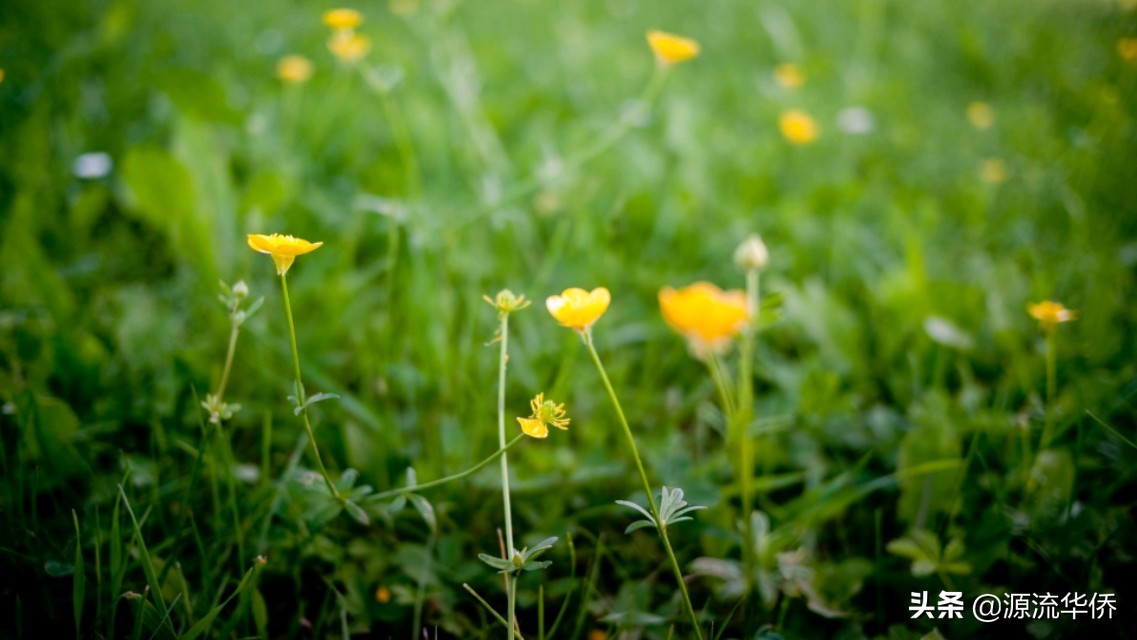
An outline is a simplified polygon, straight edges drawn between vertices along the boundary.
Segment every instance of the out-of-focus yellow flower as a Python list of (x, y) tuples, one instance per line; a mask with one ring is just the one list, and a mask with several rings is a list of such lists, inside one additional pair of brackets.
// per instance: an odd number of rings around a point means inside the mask
[(278, 62), (277, 69), (277, 75), (279, 79), (289, 83), (297, 84), (306, 82), (312, 76), (312, 63), (305, 57), (298, 55), (290, 55), (283, 58)]
[(328, 49), (341, 61), (347, 63), (353, 63), (364, 57), (370, 51), (371, 43), (367, 37), (349, 30), (341, 30), (334, 33), (328, 42)]
[(729, 344), (731, 339), (740, 333), (749, 319), (746, 294), (739, 290), (724, 291), (712, 283), (700, 281), (679, 290), (668, 287), (661, 289), (658, 295), (661, 311), (666, 322), (674, 329), (688, 339), (693, 352), (700, 357), (709, 353), (721, 353)]
[(994, 111), (990, 105), (984, 102), (975, 101), (968, 104), (966, 113), (969, 121), (976, 129), (984, 130), (989, 129), (994, 125), (995, 119)]
[(354, 29), (362, 23), (363, 17), (361, 13), (353, 9), (347, 8), (337, 8), (326, 11), (323, 15), (323, 20), (324, 24), (331, 28), (338, 30), (349, 30)]
[(568, 288), (560, 295), (549, 296), (546, 301), (546, 306), (551, 315), (563, 326), (571, 328), (582, 333), (589, 330), (593, 323), (605, 313), (611, 301), (609, 290), (603, 287), (599, 287), (590, 292), (579, 288)]
[(530, 401), (531, 416), (527, 418), (518, 417), (517, 419), (523, 432), (531, 437), (540, 439), (547, 438), (549, 425), (566, 431), (571, 420), (565, 416), (564, 403), (558, 404), (553, 401), (544, 399), (544, 393), (539, 393)]
[(0, 68), (0, 83), (3, 83), (5, 75), (5, 72), (3, 68)]
[(391, 593), (388, 587), (384, 586), (377, 587), (375, 594), (375, 599), (378, 603), (382, 604), (386, 604), (390, 602), (391, 598)]
[(983, 160), (980, 166), (980, 177), (983, 182), (990, 184), (1000, 184), (1006, 181), (1008, 174), (1008, 170), (1006, 165), (1002, 160), (991, 158)]
[(1077, 318), (1077, 312), (1066, 308), (1060, 303), (1047, 300), (1034, 304), (1028, 305), (1027, 310), (1032, 317), (1039, 321), (1040, 327), (1046, 330), (1053, 330), (1058, 324), (1068, 322)]
[(801, 145), (812, 143), (818, 136), (818, 129), (815, 122), (810, 116), (799, 110), (792, 110), (782, 113), (779, 119), (779, 128), (785, 139), (794, 144)]
[(607, 640), (607, 634), (603, 631), (599, 629), (594, 629), (588, 633), (588, 640)]
[(396, 15), (403, 16), (407, 16), (416, 12), (419, 8), (419, 0), (389, 0), (389, 10)]
[(323, 245), (321, 241), (314, 243), (288, 235), (274, 234), (269, 235), (255, 234), (248, 234), (247, 239), (248, 245), (254, 250), (271, 256), (277, 268), (278, 275), (284, 276), (291, 266), (297, 256), (311, 252)]
[(1132, 62), (1137, 62), (1137, 38), (1121, 38), (1117, 44), (1117, 50), (1120, 56), (1127, 61)]
[(650, 30), (647, 35), (647, 40), (658, 62), (665, 67), (694, 58), (700, 51), (700, 46), (695, 40), (671, 34), (657, 30)]
[(775, 81), (781, 86), (785, 88), (797, 88), (804, 84), (805, 80), (805, 76), (797, 65), (790, 63), (783, 63), (775, 66), (774, 75)]

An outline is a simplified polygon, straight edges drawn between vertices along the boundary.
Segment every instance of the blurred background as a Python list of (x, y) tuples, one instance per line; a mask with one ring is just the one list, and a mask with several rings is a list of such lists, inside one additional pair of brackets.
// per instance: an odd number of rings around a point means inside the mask
[[(402, 485), (409, 465), (423, 481), (466, 469), (497, 449), (495, 313), (481, 298), (507, 287), (536, 301), (513, 318), (507, 412), (523, 416), (537, 391), (566, 403), (573, 427), (512, 451), (515, 526), (526, 544), (557, 534), (552, 568), (521, 580), (521, 626), (534, 629), (541, 582), (549, 620), (568, 602), (555, 638), (687, 638), (673, 583), (653, 534), (623, 534), (638, 482), (604, 391), (578, 338), (543, 311), (544, 298), (569, 286), (608, 286), (614, 301), (594, 333), (654, 479), (709, 507), (671, 533), (697, 606), (726, 638), (985, 636), (1133, 637), (1124, 578), (1134, 567), (1135, 349), (1137, 18), (1132, 2), (817, 0), (778, 2), (389, 0), (348, 4), (364, 16), (354, 48), (330, 50), (324, 3), (119, 0), (10, 0), (0, 7), (0, 513), (0, 636), (49, 631), (92, 637), (158, 637), (187, 631), (230, 594), (258, 553), (269, 558), (256, 583), (227, 605), (209, 632), (216, 636), (325, 637), (489, 637), (501, 631), (461, 586), (466, 581), (501, 609), (501, 582), (475, 555), (497, 550), (501, 481), (492, 468), (429, 494), (431, 519), (408, 508), (361, 526), (345, 516), (319, 521), (279, 489), (302, 426), (291, 410), (292, 353), (272, 262), (247, 248), (244, 234), (282, 232), (325, 243), (288, 272), (307, 389), (341, 396), (313, 407), (316, 435), (334, 477), (351, 467), (376, 491)], [(739, 612), (737, 493), (712, 380), (658, 313), (657, 290), (702, 280), (742, 288), (731, 254), (748, 233), (760, 233), (770, 251), (756, 370), (760, 593)], [(1113, 620), (911, 620), (911, 591), (980, 593), (1117, 593)], [(232, 459), (197, 455), (208, 431), (200, 402), (220, 378), (230, 326), (217, 283), (243, 280), (263, 306), (242, 328), (226, 399), (242, 407), (223, 427)], [(1039, 446), (1047, 408), (1046, 335), (1025, 307), (1050, 298), (1078, 312), (1056, 331), (1055, 440)], [(700, 56), (661, 70), (644, 39), (653, 28), (697, 39)], [(144, 554), (158, 565), (172, 623), (122, 593), (145, 590)]]

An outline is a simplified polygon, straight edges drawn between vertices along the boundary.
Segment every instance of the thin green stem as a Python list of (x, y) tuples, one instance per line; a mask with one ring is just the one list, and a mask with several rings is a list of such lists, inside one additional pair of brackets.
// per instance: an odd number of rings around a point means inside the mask
[[(507, 621), (495, 610), (471, 587), (467, 583), (463, 583), (463, 588), (468, 592), (502, 625), (507, 625)], [(524, 640), (522, 635), (515, 629), (507, 627), (510, 631), (510, 639), (516, 638), (520, 640)]]
[[(505, 391), (506, 373), (508, 361), (508, 346), (509, 312), (500, 312), (500, 355), (498, 385), (498, 418), (499, 446), (504, 449), (506, 444), (505, 427)], [(512, 561), (514, 554), (508, 462), (508, 455), (503, 451), (501, 458), (502, 494), (503, 498), (506, 544), (506, 560)], [(512, 635), (515, 624), (515, 581), (511, 581), (511, 586), (508, 591), (508, 606), (507, 615), (508, 627)]]
[(1046, 335), (1045, 353), (1046, 363), (1046, 401), (1044, 427), (1039, 451), (1047, 449), (1053, 436), (1055, 408), (1056, 384), (1056, 328), (1052, 327), (1047, 330)]
[(221, 380), (216, 395), (218, 403), (222, 400), (229, 380), (233, 362), (240, 329), (240, 323), (235, 319), (231, 319), (231, 329), (227, 353), (224, 365)]
[(726, 381), (726, 376), (723, 370), (722, 364), (717, 355), (713, 353), (708, 353), (705, 360), (713, 382), (717, 390), (729, 433), (729, 438), (733, 440), (735, 435), (733, 431), (736, 423), (737, 408), (732, 397), (730, 388)]
[(488, 465), (522, 440), (526, 435), (519, 434), (504, 446), (474, 466), (464, 471), (431, 481), (413, 486), (393, 489), (367, 496), (363, 501), (377, 501), (407, 493), (416, 493), (424, 489), (430, 488), (461, 479), (475, 473)]
[(581, 334), (615, 409), (627, 440), (642, 481), (652, 515), (658, 525), (657, 530), (666, 550), (686, 608), (692, 622), (698, 640), (702, 640), (702, 634), (697, 615), (694, 609), (679, 565), (670, 543), (666, 529), (666, 524), (661, 521), (649, 481), (636, 445), (635, 439), (617, 396), (593, 343), (591, 330), (586, 330)]
[(340, 495), (329, 475), (327, 470), (322, 460), (308, 416), (305, 392), (303, 384), (295, 329), (288, 291), (286, 275), (281, 273), (282, 290), (289, 330), (295, 370), (295, 383), (297, 398), (304, 424), (312, 450), (330, 492), (334, 498), (339, 499)]
[(750, 434), (750, 425), (754, 418), (753, 395), (753, 365), (755, 338), (760, 308), (759, 273), (757, 269), (748, 269), (746, 275), (746, 294), (749, 319), (742, 336), (739, 367), (737, 425), (736, 430), (739, 449), (739, 466), (737, 473), (741, 501), (740, 510), (743, 532), (742, 556), (745, 572), (745, 581), (748, 591), (753, 588), (754, 568), (753, 529), (750, 514), (753, 505), (752, 484), (754, 466), (753, 457), (753, 444)]

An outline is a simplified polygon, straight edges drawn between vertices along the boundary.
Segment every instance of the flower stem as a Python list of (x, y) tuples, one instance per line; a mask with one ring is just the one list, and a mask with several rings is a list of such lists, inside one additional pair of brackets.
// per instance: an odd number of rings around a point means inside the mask
[[(503, 450), (501, 457), (502, 492), (504, 509), (506, 544), (506, 560), (512, 561), (514, 553), (508, 462), (508, 458), (504, 450), (506, 445), (505, 426), (505, 391), (506, 373), (508, 361), (508, 346), (509, 312), (500, 312), (500, 355), (498, 385), (498, 419), (499, 445)], [(515, 581), (511, 581), (511, 586), (508, 591), (508, 601), (507, 620), (511, 638), (515, 623)]]
[(1054, 327), (1047, 329), (1045, 347), (1046, 369), (1046, 402), (1044, 427), (1039, 450), (1044, 450), (1048, 447), (1053, 436), (1053, 430), (1055, 409), (1056, 383), (1056, 331)]
[(304, 424), (312, 450), (329, 490), (334, 498), (340, 499), (339, 493), (331, 479), (320, 455), (308, 415), (304, 388), (302, 380), (299, 356), (296, 335), (288, 291), (286, 275), (282, 274), (281, 278), (283, 297), (288, 323), (295, 370), (295, 383), (297, 398)]
[(515, 438), (476, 465), (464, 471), (428, 482), (408, 487), (397, 488), (367, 496), (363, 501), (375, 501), (397, 496), (406, 493), (415, 493), (421, 490), (434, 487), (464, 478), (484, 468), (519, 442), (524, 438), (525, 434), (518, 434)]
[(753, 503), (752, 491), (753, 463), (753, 444), (749, 431), (754, 417), (753, 398), (753, 365), (755, 337), (760, 309), (759, 272), (755, 269), (748, 269), (746, 273), (746, 292), (749, 320), (743, 332), (740, 353), (738, 391), (738, 409), (736, 413), (736, 426), (739, 449), (739, 467), (737, 473), (741, 501), (740, 510), (743, 531), (742, 554), (747, 592), (753, 588), (754, 570), (753, 528), (750, 513)]
[(590, 330), (585, 330), (582, 335), (608, 394), (613, 404), (626, 437), (642, 481), (652, 515), (658, 525), (657, 530), (666, 550), (686, 608), (692, 622), (698, 640), (702, 640), (702, 634), (697, 615), (693, 607), (682, 573), (668, 537), (665, 523), (661, 522), (656, 502), (633, 435), (620, 403), (594, 346)]

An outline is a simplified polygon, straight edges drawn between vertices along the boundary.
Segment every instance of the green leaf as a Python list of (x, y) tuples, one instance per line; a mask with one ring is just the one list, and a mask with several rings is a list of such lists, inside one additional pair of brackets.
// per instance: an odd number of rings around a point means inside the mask
[(437, 523), (434, 509), (429, 501), (423, 496), (416, 494), (407, 494), (407, 497), (423, 519), (433, 532), (437, 529)]
[(256, 575), (261, 564), (262, 560), (257, 560), (251, 568), (247, 570), (240, 582), (225, 600), (213, 607), (205, 616), (200, 619), (184, 634), (180, 636), (180, 640), (194, 640), (208, 630), (221, 611), (252, 582), (252, 578)]
[(351, 500), (345, 500), (343, 503), (346, 511), (351, 517), (364, 526), (370, 526), (370, 519), (366, 512), (361, 507)]
[(198, 120), (217, 122), (234, 125), (241, 124), (241, 114), (230, 106), (223, 87), (214, 75), (191, 69), (177, 68), (165, 70), (156, 85), (168, 96), (182, 113)]
[(656, 525), (653, 521), (645, 520), (638, 520), (629, 525), (623, 533), (628, 534), (642, 528), (651, 527), (655, 527)]
[(132, 523), (136, 542), (138, 544), (141, 563), (143, 571), (158, 608), (162, 613), (162, 618), (157, 628), (168, 627), (169, 631), (173, 633), (172, 625), (168, 617), (168, 610), (162, 591), (158, 576), (141, 532), (140, 526), (129, 501), (121, 484), (118, 487), (121, 498)]
[(483, 553), (479, 553), (478, 556), (479, 560), (502, 573), (510, 572), (516, 569), (512, 562), (507, 560)]

